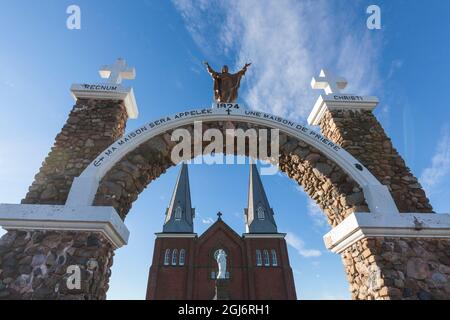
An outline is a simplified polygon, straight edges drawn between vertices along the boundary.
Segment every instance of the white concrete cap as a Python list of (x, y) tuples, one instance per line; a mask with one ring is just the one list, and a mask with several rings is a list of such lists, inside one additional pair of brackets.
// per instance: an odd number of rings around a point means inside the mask
[(105, 236), (113, 245), (116, 248), (126, 245), (129, 237), (129, 231), (113, 207), (97, 206), (76, 206), (29, 204), (0, 204), (0, 226), (7, 230), (40, 230), (73, 231), (98, 232)]

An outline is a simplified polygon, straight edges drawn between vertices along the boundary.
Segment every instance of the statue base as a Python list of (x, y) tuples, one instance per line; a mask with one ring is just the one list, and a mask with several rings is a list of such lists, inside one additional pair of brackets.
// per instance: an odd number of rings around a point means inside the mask
[(213, 300), (230, 300), (230, 298), (228, 292), (228, 280), (226, 279), (216, 279), (215, 294)]

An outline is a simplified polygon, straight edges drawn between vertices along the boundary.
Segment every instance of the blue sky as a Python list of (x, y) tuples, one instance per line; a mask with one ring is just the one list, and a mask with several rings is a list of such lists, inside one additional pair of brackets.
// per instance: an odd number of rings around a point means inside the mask
[[(347, 92), (379, 96), (381, 102), (375, 113), (408, 165), (425, 187), (437, 212), (449, 212), (450, 182), (450, 111), (448, 99), (444, 98), (450, 87), (450, 43), (448, 39), (450, 3), (445, 1), (300, 1), (288, 0), (266, 1), (251, 0), (239, 1), (90, 1), (72, 0), (20, 1), (1, 1), (0, 24), (0, 203), (20, 203), (73, 105), (69, 90), (71, 83), (98, 82), (98, 67), (123, 56), (137, 71), (137, 79), (128, 83), (134, 87), (140, 113), (139, 119), (127, 122), (128, 131), (162, 115), (210, 105), (212, 82), (200, 62), (206, 60), (216, 68), (225, 63), (235, 70), (248, 60), (253, 62), (241, 86), (240, 101), (248, 107), (304, 121), (320, 92), (310, 89), (309, 81), (324, 66), (347, 78), (350, 83)], [(320, 212), (294, 183), (282, 174), (262, 177), (269, 199), (276, 213), (279, 230), (289, 234), (289, 252), (299, 298), (306, 299), (349, 298), (348, 287), (339, 256), (326, 252), (321, 236), (329, 230)], [(173, 168), (142, 192), (125, 221), (131, 232), (129, 244), (116, 252), (108, 299), (144, 299), (155, 232), (161, 231), (164, 214), (179, 168)], [(244, 232), (243, 209), (246, 205), (248, 170), (246, 165), (222, 166), (190, 165), (192, 201), (197, 210), (196, 230), (199, 234), (207, 228), (219, 209), (224, 213), (223, 219), (238, 232)], [(381, 7), (382, 30), (366, 29), (366, 9), (372, 3)], [(81, 30), (67, 30), (66, 25), (66, 9), (71, 3), (81, 7)]]

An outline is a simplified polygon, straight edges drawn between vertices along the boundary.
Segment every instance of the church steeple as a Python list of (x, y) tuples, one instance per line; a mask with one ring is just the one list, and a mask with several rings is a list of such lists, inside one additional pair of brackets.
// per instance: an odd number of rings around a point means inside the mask
[(255, 164), (251, 164), (250, 167), (249, 188), (248, 195), (248, 207), (244, 209), (246, 221), (246, 233), (277, 233), (277, 227), (274, 218), (274, 213), (268, 202), (257, 167)]
[(189, 183), (188, 170), (187, 164), (183, 163), (179, 174), (171, 200), (166, 212), (166, 216), (163, 228), (163, 233), (193, 233), (193, 219), (195, 215), (195, 209), (191, 207), (191, 200)]

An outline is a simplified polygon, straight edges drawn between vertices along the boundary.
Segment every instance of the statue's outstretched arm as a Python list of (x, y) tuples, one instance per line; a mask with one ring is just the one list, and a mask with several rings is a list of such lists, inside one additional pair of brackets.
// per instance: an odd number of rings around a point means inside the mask
[(244, 66), (239, 72), (240, 73), (243, 75), (246, 73), (247, 69), (251, 64), (252, 63), (246, 63)]
[(208, 62), (205, 61), (204, 64), (206, 65), (208, 73), (209, 72), (214, 78), (217, 74), (217, 72), (212, 69)]

